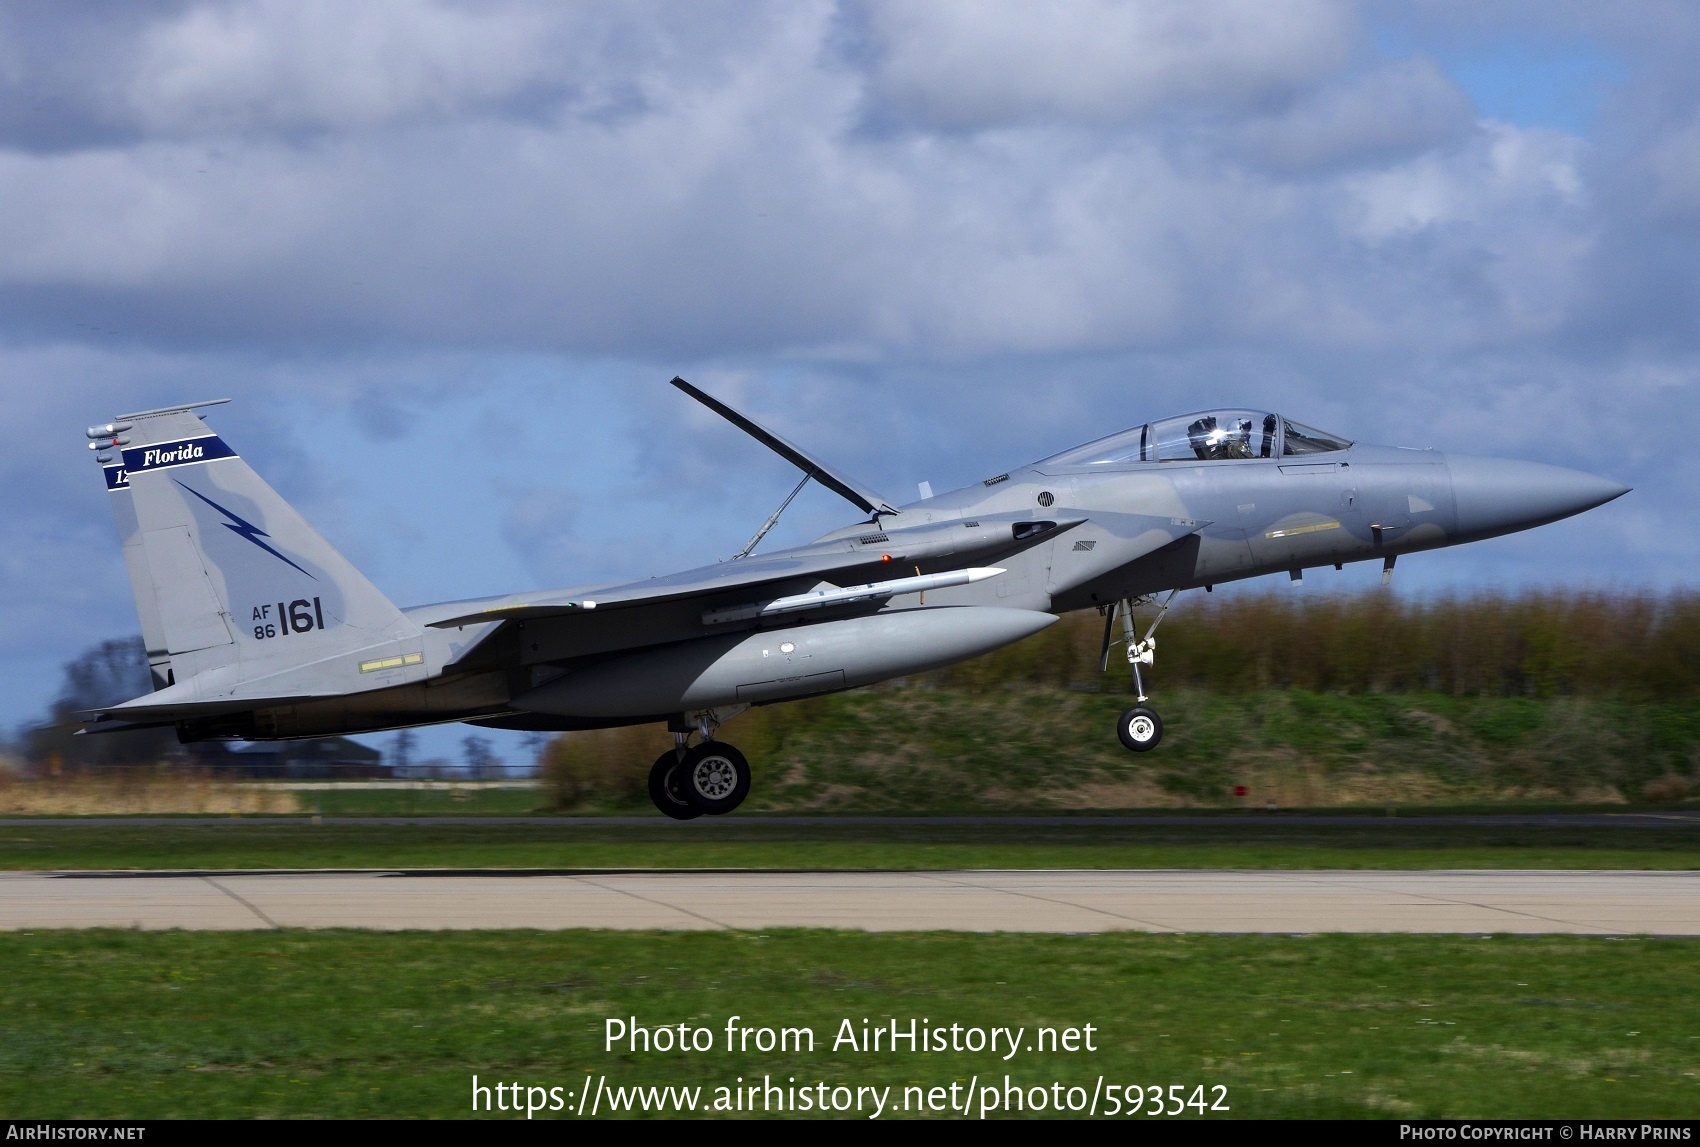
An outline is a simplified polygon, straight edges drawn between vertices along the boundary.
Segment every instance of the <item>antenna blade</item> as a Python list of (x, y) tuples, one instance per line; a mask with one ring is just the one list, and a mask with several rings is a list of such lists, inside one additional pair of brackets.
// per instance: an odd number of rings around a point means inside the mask
[(875, 515), (899, 512), (886, 499), (840, 472), (834, 471), (820, 461), (720, 400), (676, 376), (670, 383), (697, 400), (802, 470), (821, 485), (837, 493), (865, 512)]

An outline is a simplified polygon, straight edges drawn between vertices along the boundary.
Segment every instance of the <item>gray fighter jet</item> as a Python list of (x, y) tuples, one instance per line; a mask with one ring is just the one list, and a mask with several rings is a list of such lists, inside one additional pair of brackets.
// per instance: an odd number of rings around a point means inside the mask
[[(1156, 629), (1181, 590), (1273, 573), (1376, 559), (1388, 578), (1399, 555), (1501, 535), (1565, 518), (1623, 495), (1627, 486), (1553, 465), (1362, 444), (1261, 410), (1221, 409), (1150, 422), (955, 490), (899, 506), (681, 379), (672, 383), (799, 467), (803, 479), (745, 547), (731, 559), (663, 577), (399, 609), (342, 557), (194, 413), (212, 402), (133, 413), (87, 431), (112, 499), (153, 675), (154, 692), (91, 714), (85, 732), (173, 725), (184, 742), (211, 738), (272, 739), (368, 732), (453, 720), (502, 729), (561, 731), (667, 721), (676, 743), (651, 769), (650, 792), (659, 811), (678, 819), (733, 811), (749, 792), (749, 764), (716, 730), (744, 708), (844, 690), (974, 657), (1044, 630), (1063, 612), (1096, 608), (1104, 617), (1103, 668), (1119, 643), (1132, 670), (1136, 701), (1118, 720), (1118, 738), (1135, 753), (1157, 746), (1163, 723), (1147, 703), (1141, 669), (1154, 663)], [(865, 517), (804, 546), (756, 555), (756, 546), (810, 479), (848, 500)], [(1157, 607), (1143, 633), (1134, 624), (1136, 606)]]

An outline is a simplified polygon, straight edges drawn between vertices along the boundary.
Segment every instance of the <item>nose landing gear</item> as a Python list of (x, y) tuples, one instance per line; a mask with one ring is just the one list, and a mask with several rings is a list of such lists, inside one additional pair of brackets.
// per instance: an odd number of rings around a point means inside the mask
[(1118, 720), (1117, 733), (1122, 744), (1131, 751), (1142, 752), (1155, 747), (1162, 738), (1162, 720), (1155, 711), (1143, 706), (1135, 706), (1125, 711)]
[(649, 794), (657, 809), (672, 819), (687, 820), (704, 815), (723, 815), (736, 809), (748, 795), (751, 783), (751, 772), (746, 758), (735, 747), (712, 739), (723, 715), (711, 712), (695, 714), (697, 730), (702, 738), (695, 746), (688, 746), (690, 733), (676, 726), (674, 730), (675, 747), (659, 756), (650, 769), (648, 781)]
[(1118, 739), (1129, 751), (1142, 752), (1155, 748), (1162, 738), (1163, 726), (1159, 714), (1144, 705), (1148, 698), (1144, 691), (1140, 665), (1153, 665), (1155, 646), (1154, 634), (1180, 592), (1177, 588), (1169, 594), (1142, 639), (1136, 639), (1133, 611), (1135, 604), (1148, 604), (1155, 600), (1151, 597), (1122, 599), (1108, 607), (1101, 656), (1101, 671), (1107, 671), (1115, 621), (1120, 616), (1123, 632), (1122, 641), (1134, 680), (1137, 704), (1122, 713), (1117, 724)]

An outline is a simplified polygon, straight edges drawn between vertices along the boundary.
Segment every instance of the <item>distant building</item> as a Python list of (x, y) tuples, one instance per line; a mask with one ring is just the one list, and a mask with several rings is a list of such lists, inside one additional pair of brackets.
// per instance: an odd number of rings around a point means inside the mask
[(390, 778), (393, 770), (384, 764), (381, 751), (343, 737), (331, 737), (302, 740), (255, 743), (234, 748), (219, 742), (203, 742), (190, 746), (189, 762), (195, 766), (259, 778), (323, 779)]

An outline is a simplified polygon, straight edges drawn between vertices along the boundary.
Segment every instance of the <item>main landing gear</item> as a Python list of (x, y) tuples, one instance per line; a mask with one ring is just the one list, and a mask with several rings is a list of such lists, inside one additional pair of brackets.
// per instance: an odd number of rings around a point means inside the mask
[(1148, 700), (1144, 690), (1140, 666), (1154, 664), (1154, 634), (1178, 595), (1179, 589), (1170, 592), (1142, 639), (1136, 639), (1133, 612), (1135, 604), (1149, 604), (1156, 599), (1150, 597), (1122, 599), (1108, 607), (1101, 656), (1101, 671), (1107, 671), (1115, 621), (1121, 619), (1126, 656), (1133, 675), (1137, 704), (1123, 712), (1117, 722), (1117, 737), (1129, 751), (1142, 752), (1155, 748), (1162, 738), (1163, 726), (1160, 715), (1143, 704)]
[(651, 767), (648, 780), (649, 794), (657, 809), (672, 819), (687, 820), (704, 815), (723, 815), (736, 809), (748, 795), (751, 783), (751, 773), (747, 760), (736, 748), (712, 738), (719, 723), (712, 715), (702, 715), (696, 720), (701, 739), (695, 746), (688, 746), (689, 732), (674, 730), (675, 747), (661, 754)]

